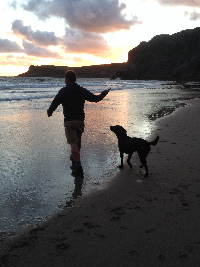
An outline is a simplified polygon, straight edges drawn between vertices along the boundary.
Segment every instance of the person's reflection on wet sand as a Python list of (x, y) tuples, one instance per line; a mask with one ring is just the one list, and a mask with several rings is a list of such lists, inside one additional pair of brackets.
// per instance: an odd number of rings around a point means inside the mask
[(66, 203), (66, 207), (72, 207), (75, 202), (74, 200), (81, 197), (82, 195), (82, 190), (83, 180), (85, 180), (81, 177), (75, 177), (74, 182), (75, 186), (74, 190), (72, 194), (72, 196)]

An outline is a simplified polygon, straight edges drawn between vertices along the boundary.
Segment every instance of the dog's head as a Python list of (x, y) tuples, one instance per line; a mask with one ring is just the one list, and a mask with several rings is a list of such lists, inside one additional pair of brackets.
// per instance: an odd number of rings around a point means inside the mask
[(110, 126), (110, 130), (115, 133), (117, 137), (118, 137), (126, 135), (126, 131), (127, 132), (122, 126), (118, 125), (114, 126)]

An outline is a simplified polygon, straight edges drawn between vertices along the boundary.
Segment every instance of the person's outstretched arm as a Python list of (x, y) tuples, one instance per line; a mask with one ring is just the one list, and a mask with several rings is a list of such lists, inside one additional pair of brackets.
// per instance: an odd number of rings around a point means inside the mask
[(87, 89), (85, 90), (86, 96), (86, 100), (90, 102), (98, 102), (102, 100), (109, 92), (111, 89), (110, 87), (109, 89), (102, 91), (101, 94), (97, 95), (95, 95), (88, 90)]

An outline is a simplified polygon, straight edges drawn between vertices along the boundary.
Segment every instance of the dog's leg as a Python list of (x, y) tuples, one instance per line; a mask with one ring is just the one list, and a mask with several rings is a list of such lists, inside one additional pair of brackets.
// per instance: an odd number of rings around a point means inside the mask
[(146, 164), (144, 166), (146, 171), (146, 175), (145, 173), (144, 177), (148, 177), (148, 166)]
[(128, 157), (127, 162), (130, 168), (132, 168), (132, 163), (131, 165), (130, 160), (131, 158), (133, 153), (129, 154)]
[(121, 161), (121, 165), (117, 166), (120, 168), (123, 168), (123, 152), (120, 152)]
[(141, 164), (140, 168), (145, 167), (145, 169), (146, 173), (145, 173), (144, 177), (148, 177), (148, 168), (147, 164), (146, 157), (145, 157), (138, 153), (138, 155), (140, 159), (142, 166)]

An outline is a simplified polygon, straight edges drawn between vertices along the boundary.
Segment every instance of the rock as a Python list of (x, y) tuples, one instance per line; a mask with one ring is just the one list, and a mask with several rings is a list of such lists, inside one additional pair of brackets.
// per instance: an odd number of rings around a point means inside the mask
[(110, 64), (94, 65), (90, 66), (76, 67), (61, 66), (47, 65), (37, 66), (31, 65), (26, 73), (20, 74), (19, 73), (18, 77), (51, 77), (64, 78), (64, 74), (66, 70), (73, 69), (77, 74), (78, 78), (110, 78), (118, 71), (120, 71), (126, 68), (127, 63), (114, 63)]
[(58, 66), (51, 65), (35, 66), (30, 66), (28, 72), (18, 75), (21, 77), (64, 77), (64, 72), (69, 69), (73, 69), (79, 78), (109, 78), (113, 79), (120, 78), (126, 80), (142, 79), (145, 80), (166, 80), (182, 82), (187, 81), (200, 81), (200, 27), (190, 30), (185, 30), (171, 35), (163, 34), (153, 37), (149, 42), (142, 42), (136, 47), (129, 51), (128, 56), (128, 63), (117, 63), (98, 65), (78, 67)]
[(135, 48), (128, 52), (128, 59), (127, 72), (131, 79), (146, 79), (169, 80), (200, 80), (200, 28), (196, 28), (192, 30), (186, 30), (170, 35), (164, 34), (153, 37), (149, 42), (142, 42)]

